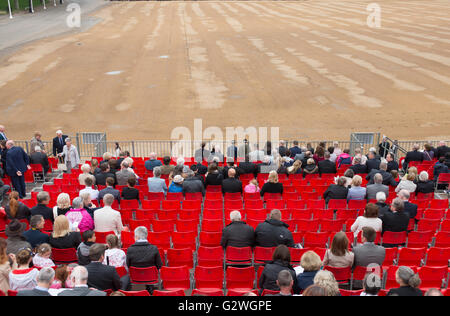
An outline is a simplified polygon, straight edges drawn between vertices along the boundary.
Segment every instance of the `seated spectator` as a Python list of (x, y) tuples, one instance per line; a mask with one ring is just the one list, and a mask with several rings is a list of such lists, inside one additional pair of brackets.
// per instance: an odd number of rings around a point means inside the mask
[(241, 193), (241, 195), (243, 190), (242, 187), (242, 182), (236, 178), (236, 169), (232, 168), (231, 167), (228, 171), (228, 175), (227, 179), (224, 179), (222, 183), (222, 192), (223, 194), (228, 193)]
[(380, 164), (381, 163), (380, 159), (378, 159), (375, 152), (371, 151), (368, 154), (368, 158), (366, 162), (367, 169), (367, 173), (369, 173), (370, 174), (373, 168), (374, 169), (379, 170)]
[(220, 171), (219, 173), (218, 165), (215, 163), (211, 163), (208, 168), (208, 171), (205, 178), (205, 184), (206, 188), (208, 185), (222, 185), (222, 183), (224, 179), (223, 175)]
[(333, 273), (327, 270), (322, 270), (318, 272), (314, 278), (314, 285), (318, 285), (324, 288), (327, 294), (327, 296), (340, 296), (339, 285), (334, 276)]
[[(440, 157), (438, 161), (434, 166), (433, 168), (434, 180), (436, 183), (439, 178), (439, 175), (442, 173), (450, 173), (450, 168), (446, 165), (446, 161), (444, 157)], [(438, 189), (442, 189), (444, 188), (438, 185)]]
[(390, 211), (390, 206), (386, 203), (386, 196), (384, 192), (379, 192), (376, 194), (376, 198), (377, 202), (375, 204), (378, 208), (378, 217), (381, 218), (386, 212)]
[(425, 145), (424, 143), (423, 160), (426, 161), (432, 161), (434, 157), (434, 152), (432, 146), (430, 144), (426, 143)]
[(380, 218), (378, 218), (379, 209), (378, 206), (372, 203), (368, 203), (365, 208), (363, 216), (359, 216), (355, 221), (351, 227), (351, 230), (354, 234), (355, 238), (357, 237), (360, 231), (362, 231), (363, 227), (369, 227), (373, 228), (377, 232), (382, 232), (382, 222)]
[(59, 215), (55, 220), (53, 228), (53, 232), (49, 238), (49, 244), (54, 248), (62, 249), (77, 248), (81, 242), (81, 236), (79, 232), (71, 232), (70, 227), (69, 221), (65, 215)]
[(94, 183), (93, 179), (89, 177), (85, 179), (85, 188), (81, 190), (80, 189), (79, 196), (80, 196), (84, 193), (89, 193), (91, 198), (91, 200), (97, 200), (99, 196), (99, 192), (98, 190), (93, 188)]
[(132, 178), (137, 178), (135, 172), (131, 168), (126, 158), (122, 163), (121, 166), (121, 170), (117, 172), (116, 173), (116, 180), (118, 185), (126, 185), (129, 178), (134, 177)]
[[(347, 188), (351, 187), (352, 182), (355, 175), (353, 170), (351, 169), (347, 169), (344, 173), (343, 177), (344, 177), (346, 181), (345, 183), (345, 187)], [(335, 177), (335, 184), (337, 184), (340, 177), (338, 176), (339, 177)]]
[(257, 174), (261, 173), (262, 174), (267, 174), (271, 172), (272, 171), (277, 171), (278, 167), (278, 163), (274, 163), (273, 158), (272, 156), (267, 155), (265, 156), (264, 156), (261, 163), (257, 165), (257, 171), (256, 169)]
[(79, 196), (73, 200), (72, 209), (65, 214), (65, 215), (69, 222), (70, 227), (72, 231), (79, 231), (81, 234), (85, 231), (94, 229), (94, 222), (90, 214), (84, 209), (83, 201)]
[(379, 164), (379, 168), (377, 169), (373, 168), (370, 173), (366, 176), (366, 180), (369, 180), (368, 184), (373, 184), (374, 182), (374, 178), (375, 174), (381, 174), (382, 178), (383, 178), (382, 183), (382, 184), (390, 186), (397, 186), (397, 183), (390, 172), (387, 171), (387, 163), (384, 161)]
[(83, 193), (85, 194), (81, 194), (80, 197), (82, 199), (83, 203), (83, 208), (89, 213), (92, 218), (94, 217), (94, 211), (98, 209), (98, 207), (91, 201), (89, 193)]
[(221, 246), (226, 249), (228, 246), (235, 247), (253, 247), (255, 242), (255, 233), (253, 228), (241, 220), (241, 213), (238, 211), (232, 211), (230, 214), (231, 223), (224, 228), (221, 240)]
[(400, 266), (396, 273), (396, 282), (401, 286), (398, 288), (390, 289), (386, 296), (423, 296), (422, 292), (419, 288), (421, 281), (419, 275), (414, 273), (414, 272), (411, 268), (404, 266)]
[(95, 175), (95, 179), (96, 179), (95, 183), (98, 185), (100, 185), (105, 186), (107, 178), (113, 178), (115, 184), (115, 174), (110, 171), (110, 167), (108, 163), (104, 163), (100, 164), (100, 169), (101, 171)]
[(410, 193), (414, 193), (416, 190), (417, 186), (414, 182), (415, 178), (415, 174), (411, 173), (410, 175), (409, 173), (406, 179), (407, 180), (402, 179), (395, 189), (395, 192), (399, 193), (398, 192), (404, 189), (410, 192)]
[(34, 256), (32, 261), (34, 266), (36, 267), (43, 268), (50, 267), (50, 268), (55, 266), (55, 263), (50, 259), (52, 254), (52, 250), (51, 246), (47, 243), (42, 243), (44, 244), (39, 245), (36, 250), (36, 254)]
[(267, 295), (270, 296), (292, 296), (293, 287), (294, 283), (294, 279), (290, 271), (286, 270), (283, 270), (278, 273), (278, 275), (276, 283), (280, 290), (281, 291), (277, 294), (273, 295)]
[(122, 267), (126, 266), (126, 254), (120, 247), (120, 243), (119, 239), (116, 235), (112, 234), (108, 234), (106, 238), (106, 242), (108, 247), (106, 251), (105, 252), (105, 257), (103, 263), (103, 264), (116, 267)]
[(303, 174), (303, 172), (302, 167), (301, 169), (302, 164), (301, 160), (295, 160), (291, 166), (287, 168), (287, 172), (289, 175), (294, 174)]
[(85, 266), (88, 272), (88, 280), (87, 284), (90, 288), (94, 288), (103, 291), (110, 289), (114, 291), (118, 290), (122, 288), (121, 280), (115, 268), (111, 266), (104, 265), (103, 263), (105, 254), (106, 246), (102, 244), (96, 244), (92, 245), (89, 250), (89, 257), (91, 261), (88, 265)]
[(153, 170), (153, 177), (148, 178), (148, 184), (149, 192), (154, 193), (160, 193), (160, 192), (164, 193), (165, 196), (168, 190), (165, 180), (160, 178), (161, 174), (161, 170), (160, 167), (155, 167)]
[[(404, 212), (404, 202), (399, 198), (395, 198), (392, 203), (390, 208), (391, 212), (386, 212), (381, 218), (383, 223), (382, 234), (387, 231), (394, 232), (406, 232), (409, 224), (410, 218), (408, 213)], [(387, 245), (383, 244), (383, 246), (388, 247), (395, 247), (399, 245)]]
[(393, 153), (388, 153), (386, 157), (387, 165), (387, 172), (396, 171), (400, 170), (399, 169), (399, 165), (398, 162), (395, 161), (395, 157)]
[(430, 288), (432, 289), (427, 290), (424, 296), (443, 296), (443, 294), (439, 289), (435, 288)]
[(313, 158), (316, 164), (317, 165), (319, 165), (317, 164), (325, 159), (325, 148), (321, 146), (318, 146), (316, 149), (314, 155), (313, 153)]
[(302, 152), (301, 148), (297, 145), (299, 145), (299, 143), (297, 140), (293, 141), (293, 147), (289, 148), (290, 156), (293, 160), (294, 158), (297, 154), (301, 154)]
[(47, 267), (42, 269), (37, 273), (36, 278), (36, 283), (34, 287), (30, 289), (24, 289), (18, 290), (17, 296), (21, 297), (22, 296), (28, 296), (32, 297), (33, 296), (37, 297), (46, 296), (52, 296), (48, 291), (50, 287), (54, 280), (55, 272), (51, 267)]
[(85, 185), (85, 180), (88, 178), (92, 179), (92, 184), (91, 186), (95, 184), (95, 177), (92, 173), (91, 175), (92, 168), (91, 170), (91, 165), (87, 164), (83, 164), (81, 167), (82, 172), (79, 176), (78, 178), (80, 186), (81, 185)]
[(280, 210), (275, 209), (270, 212), (269, 219), (259, 224), (255, 230), (255, 246), (264, 247), (276, 247), (279, 245), (285, 245), (289, 247), (293, 247), (295, 246), (292, 234), (288, 229), (289, 225), (281, 221), (282, 215)]
[(179, 193), (183, 191), (183, 184), (184, 178), (180, 175), (176, 175), (173, 180), (168, 189), (168, 192), (173, 193)]
[(328, 151), (324, 153), (324, 158), (323, 160), (318, 162), (319, 175), (320, 174), (336, 174), (337, 172), (336, 168), (336, 164), (330, 161), (330, 157), (331, 157), (330, 153)]
[[(91, 167), (90, 174), (95, 176), (96, 175), (101, 172), (101, 169), (99, 168), (99, 164), (97, 159), (92, 159), (91, 162)], [(84, 185), (84, 182), (83, 183)]]
[(322, 261), (320, 257), (316, 252), (312, 251), (308, 251), (303, 254), (301, 258), (300, 265), (303, 269), (302, 273), (298, 274), (297, 279), (298, 286), (301, 291), (303, 291), (311, 285), (314, 284), (314, 278), (317, 272), (321, 269), (322, 265)]
[(103, 200), (104, 196), (108, 195), (109, 194), (113, 196), (115, 200), (120, 203), (120, 199), (121, 199), (120, 195), (120, 191), (116, 189), (114, 189), (114, 179), (111, 177), (106, 179), (106, 188), (100, 191), (97, 199), (100, 206), (100, 201)]
[[(350, 155), (350, 150), (348, 149), (344, 149), (343, 153), (339, 155), (338, 156), (336, 160), (337, 168), (339, 168), (343, 165), (351, 165), (352, 161), (352, 157)], [(335, 150), (336, 152), (336, 149)]]
[(354, 174), (367, 174), (367, 167), (364, 163), (363, 165), (362, 162), (361, 155), (357, 156), (356, 155), (354, 159), (353, 160), (353, 165), (348, 168), (352, 170), (354, 171)]
[(162, 176), (163, 175), (168, 175), (172, 173), (175, 167), (176, 166), (170, 165), (171, 159), (169, 156), (165, 156), (163, 159), (163, 163), (160, 167)]
[(95, 232), (92, 230), (87, 230), (82, 233), (83, 242), (78, 246), (77, 250), (78, 264), (84, 266), (88, 265), (91, 261), (89, 255), (89, 251), (91, 246), (95, 244), (96, 239)]
[(139, 197), (140, 193), (138, 189), (135, 188), (136, 183), (136, 179), (133, 175), (132, 177), (128, 178), (127, 187), (123, 188), (121, 195), (121, 197), (125, 200), (137, 200), (141, 199)]
[(291, 261), (291, 257), (290, 252), (288, 247), (284, 245), (278, 245), (273, 254), (272, 261), (266, 264), (258, 282), (259, 282), (260, 294), (264, 289), (274, 291), (279, 291), (280, 289), (277, 283), (278, 275), (281, 271), (285, 270), (290, 273), (293, 281), (293, 290), (295, 294), (298, 294), (299, 292), (295, 270), (293, 268), (290, 263)]
[(6, 197), (8, 192), (11, 188), (9, 185), (5, 185), (3, 181), (1, 179), (1, 168), (0, 171), (0, 206), (3, 205), (3, 201), (5, 197)]
[(9, 284), (10, 290), (15, 291), (31, 290), (35, 288), (37, 284), (37, 278), (39, 274), (39, 270), (35, 268), (30, 268), (30, 264), (32, 261), (32, 252), (30, 248), (25, 248), (21, 250), (16, 254), (17, 269), (12, 270), (9, 274)]
[(187, 177), (183, 182), (183, 191), (182, 191), (184, 195), (187, 193), (202, 193), (203, 197), (205, 194), (205, 188), (202, 182), (202, 181), (195, 177), (195, 175), (194, 171), (190, 170), (189, 169), (186, 173)]
[(157, 247), (149, 243), (147, 239), (148, 235), (147, 227), (141, 226), (136, 228), (134, 232), (135, 238), (135, 243), (128, 248), (126, 256), (126, 267), (136, 267), (141, 268), (155, 266), (159, 269), (163, 266), (162, 261)]
[(57, 198), (57, 204), (53, 209), (53, 215), (55, 219), (59, 216), (61, 215), (65, 215), (71, 208), (71, 202), (69, 194), (65, 193), (60, 193)]
[[(224, 179), (225, 181), (228, 177), (228, 172), (230, 169), (234, 169), (235, 171), (235, 178), (239, 178), (240, 173), (239, 172), (236, 165), (234, 164), (234, 160), (229, 160), (228, 162), (227, 160), (227, 165), (223, 168), (222, 173), (224, 177)], [(231, 158), (230, 158), (228, 159), (233, 159)]]
[(55, 278), (50, 288), (53, 289), (71, 288), (73, 287), (73, 283), (69, 280), (69, 276), (71, 273), (71, 269), (73, 268), (69, 268), (68, 265), (60, 265), (55, 268)]
[(252, 161), (251, 163), (248, 156), (246, 156), (244, 161), (239, 163), (238, 170), (239, 168), (239, 174), (251, 174), (256, 175), (257, 171), (257, 167)]
[(162, 165), (161, 161), (157, 160), (157, 156), (156, 153), (152, 152), (149, 156), (149, 160), (145, 161), (145, 168), (149, 171), (153, 171), (154, 168), (162, 166)]
[(403, 164), (405, 171), (408, 166), (410, 162), (415, 161), (422, 162), (424, 158), (424, 156), (422, 152), (419, 152), (420, 146), (419, 144), (414, 144), (413, 146), (413, 150), (407, 153), (404, 160)]
[(276, 171), (271, 171), (269, 174), (267, 182), (264, 184), (260, 192), (260, 194), (263, 198), (265, 193), (277, 193), (282, 194), (283, 192), (283, 184), (278, 182), (278, 175)]
[(42, 215), (44, 219), (51, 220), (53, 223), (54, 219), (53, 214), (53, 210), (47, 206), (50, 202), (50, 196), (48, 192), (42, 191), (37, 194), (37, 203), (38, 203), (35, 207), (31, 208), (30, 212), (31, 216), (36, 215)]
[(89, 288), (88, 283), (89, 278), (88, 271), (86, 267), (80, 266), (76, 266), (73, 270), (70, 276), (71, 281), (74, 285), (73, 289), (64, 290), (57, 295), (60, 296), (83, 296), (81, 297), (88, 296), (106, 296), (107, 294), (106, 292), (100, 291), (93, 289)]
[(350, 189), (348, 191), (347, 199), (348, 201), (353, 200), (364, 200), (366, 197), (366, 188), (361, 186), (362, 182), (362, 180), (361, 176), (357, 175), (355, 175), (352, 180), (352, 185)]
[[(287, 156), (287, 152), (288, 150), (286, 146), (286, 142), (284, 140), (280, 140), (279, 144), (280, 144), (278, 148), (278, 152), (280, 156), (280, 157), (284, 157)], [(288, 156), (290, 156), (289, 154)]]
[(355, 148), (354, 151), (354, 156), (352, 161), (352, 165), (354, 165), (356, 164), (356, 160), (355, 160), (357, 157), (360, 158), (360, 164), (366, 166), (367, 159), (368, 159), (366, 155), (363, 155), (361, 148)]
[(344, 177), (340, 177), (337, 182), (337, 184), (331, 184), (325, 192), (324, 191), (323, 197), (327, 203), (332, 199), (347, 199), (348, 192), (348, 188), (345, 186), (346, 184), (347, 179)]
[(260, 192), (260, 187), (259, 189), (258, 181), (255, 179), (253, 179), (245, 186), (244, 191), (246, 193), (256, 193)]
[(381, 289), (381, 287), (382, 283), (380, 278), (377, 274), (373, 273), (372, 273), (365, 275), (363, 282), (363, 292), (359, 295), (362, 296), (378, 296), (378, 294)]
[(429, 180), (429, 176), (428, 172), (424, 171), (422, 171), (419, 175), (419, 180), (417, 184), (416, 191), (414, 192), (419, 193), (427, 194), (429, 193), (433, 193), (435, 189), (434, 182), (431, 180)]
[(389, 187), (386, 185), (382, 184), (383, 180), (382, 174), (378, 173), (376, 174), (375, 174), (373, 178), (374, 184), (368, 184), (366, 188), (367, 195), (367, 199), (370, 200), (376, 199), (376, 196), (378, 192), (383, 192), (387, 198), (388, 194), (389, 196)]
[(353, 266), (354, 258), (354, 253), (349, 251), (349, 240), (344, 232), (337, 232), (333, 238), (330, 249), (326, 250), (323, 262), (323, 266), (329, 266), (339, 268), (344, 268)]
[(17, 265), (15, 256), (9, 255), (7, 253), (7, 243), (4, 238), (0, 238), (0, 290), (6, 295), (10, 289), (9, 284), (9, 275), (11, 271), (17, 268)]
[(29, 208), (23, 203), (19, 201), (19, 193), (16, 191), (12, 191), (10, 195), (9, 196), (9, 202), (4, 208), (6, 215), (9, 220), (17, 219), (18, 220), (26, 219), (29, 220), (31, 216), (31, 213)]
[(319, 173), (319, 169), (316, 164), (313, 158), (308, 158), (310, 159), (307, 159), (306, 165), (303, 169), (303, 176), (306, 177), (306, 175), (311, 174), (317, 174)]
[(39, 164), (42, 166), (44, 173), (44, 175), (47, 174), (50, 168), (50, 167), (47, 155), (43, 152), (40, 146), (35, 146), (34, 149), (35, 150), (34, 152), (30, 154), (30, 164)]
[[(108, 162), (110, 168), (110, 172), (115, 175), (119, 170), (117, 170), (121, 167), (120, 166), (117, 161), (118, 160), (116, 160), (112, 158)], [(125, 162), (125, 159), (124, 160)], [(117, 182), (116, 183), (117, 185)]]
[(417, 216), (418, 206), (419, 205), (415, 204), (409, 202), (410, 196), (410, 192), (406, 190), (402, 190), (398, 192), (398, 198), (400, 198), (404, 203), (404, 212), (409, 214), (409, 216), (411, 219), (416, 217)]
[(440, 140), (439, 145), (435, 150), (435, 158), (437, 159), (441, 159), (439, 158), (444, 157), (450, 152), (450, 148), (447, 146), (446, 145), (445, 141), (441, 141)]
[(302, 295), (302, 296), (309, 297), (307, 296), (316, 297), (323, 297), (328, 296), (327, 290), (323, 287), (318, 285), (313, 284), (311, 285), (305, 289)]
[(41, 231), (44, 227), (45, 223), (45, 221), (42, 215), (35, 215), (31, 217), (30, 222), (30, 230), (27, 231), (23, 233), (23, 237), (27, 240), (26, 241), (30, 243), (32, 249), (35, 249), (38, 245), (49, 242), (49, 236), (46, 234), (41, 232)]
[(25, 237), (22, 235), (25, 230), (27, 224), (23, 223), (16, 219), (13, 219), (6, 227), (5, 233), (8, 238), (6, 239), (7, 245), (7, 255), (12, 254), (16, 255), (21, 249), (27, 248), (31, 249), (30, 243), (26, 241)]
[(94, 226), (96, 232), (107, 232), (114, 231), (117, 236), (121, 236), (120, 235), (123, 229), (123, 226), (120, 212), (115, 210), (111, 207), (114, 201), (114, 196), (110, 194), (106, 194), (103, 199), (104, 207), (95, 211), (94, 216)]

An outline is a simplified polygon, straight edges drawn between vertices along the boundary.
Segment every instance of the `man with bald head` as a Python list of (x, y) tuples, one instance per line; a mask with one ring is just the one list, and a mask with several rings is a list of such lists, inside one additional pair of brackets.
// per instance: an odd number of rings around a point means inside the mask
[(8, 149), (6, 156), (6, 172), (11, 178), (14, 189), (18, 192), (21, 199), (26, 198), (25, 172), (30, 169), (31, 169), (30, 164), (29, 157), (22, 148), (14, 145), (14, 141), (8, 140), (6, 144), (6, 148)]
[(222, 190), (223, 194), (228, 193), (242, 193), (243, 191), (242, 187), (242, 183), (240, 180), (236, 179), (236, 169), (232, 168), (228, 169), (228, 178), (222, 181)]
[(281, 211), (277, 209), (273, 209), (270, 214), (269, 219), (258, 225), (255, 231), (255, 246), (264, 247), (276, 247), (279, 245), (285, 245), (288, 247), (294, 247), (295, 245), (292, 234), (288, 229), (289, 225), (281, 221), (282, 217)]

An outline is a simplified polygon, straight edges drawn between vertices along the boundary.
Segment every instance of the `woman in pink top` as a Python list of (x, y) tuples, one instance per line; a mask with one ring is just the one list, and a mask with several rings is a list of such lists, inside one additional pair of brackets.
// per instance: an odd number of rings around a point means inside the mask
[(94, 222), (91, 216), (83, 207), (83, 200), (78, 197), (73, 200), (72, 205), (72, 209), (65, 214), (70, 224), (71, 230), (75, 231), (79, 230), (81, 234), (82, 232), (89, 230), (94, 230)]
[(249, 184), (245, 186), (244, 190), (246, 194), (247, 193), (256, 193), (260, 192), (260, 190), (258, 186), (258, 181), (256, 179), (252, 179)]

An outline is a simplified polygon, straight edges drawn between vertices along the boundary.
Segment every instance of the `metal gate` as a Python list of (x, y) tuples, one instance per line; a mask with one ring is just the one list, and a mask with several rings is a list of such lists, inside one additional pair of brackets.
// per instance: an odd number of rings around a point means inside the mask
[(356, 147), (357, 148), (361, 148), (362, 152), (363, 153), (368, 152), (369, 147), (377, 147), (380, 142), (380, 133), (352, 133), (350, 139), (350, 151), (351, 155), (354, 155)]
[(92, 132), (88, 132), (84, 133), (77, 133), (76, 137), (77, 141), (77, 146), (79, 153), (80, 157), (101, 157), (107, 150), (107, 142), (106, 133)]

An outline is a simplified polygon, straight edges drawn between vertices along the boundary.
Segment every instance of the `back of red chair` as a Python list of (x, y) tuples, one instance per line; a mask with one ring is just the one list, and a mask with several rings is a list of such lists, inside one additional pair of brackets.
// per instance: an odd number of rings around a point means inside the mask
[(53, 248), (52, 251), (52, 259), (55, 264), (64, 264), (77, 263), (78, 261), (77, 255), (77, 251), (75, 248), (61, 249)]
[(158, 271), (156, 267), (152, 266), (153, 267), (141, 268), (133, 267), (129, 267), (129, 271), (131, 283), (138, 284), (147, 284), (145, 285), (157, 284), (159, 281)]

